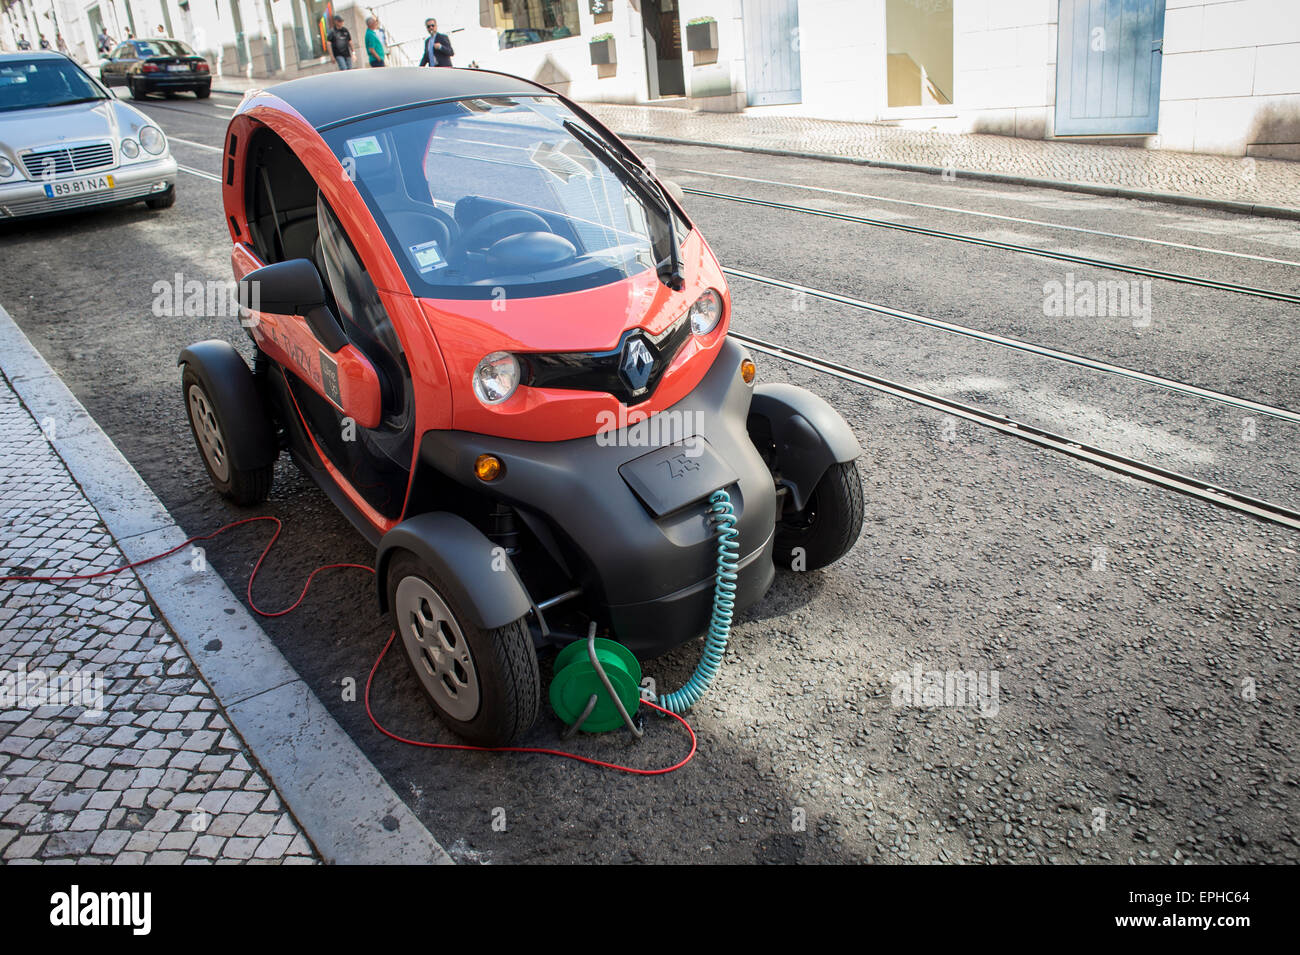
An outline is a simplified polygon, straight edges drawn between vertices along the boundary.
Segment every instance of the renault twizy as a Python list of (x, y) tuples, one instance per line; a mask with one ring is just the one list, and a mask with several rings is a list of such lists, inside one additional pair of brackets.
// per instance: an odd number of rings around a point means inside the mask
[(487, 71), (388, 69), (342, 72), (291, 81), (247, 94), (228, 127), (223, 153), (223, 196), (246, 329), (255, 347), (251, 369), (228, 341), (197, 342), (180, 354), (184, 398), (197, 444), (215, 488), (242, 506), (267, 498), (278, 453), (284, 448), (377, 548), (378, 602), (393, 619), (415, 673), (443, 720), (462, 737), (481, 744), (505, 744), (534, 723), (541, 695), (537, 649), (570, 643), (594, 621), (640, 658), (656, 656), (700, 634), (709, 622), (716, 552), (706, 512), (710, 494), (725, 489), (735, 512), (738, 550), (735, 604), (739, 610), (764, 596), (778, 565), (814, 571), (842, 557), (859, 535), (863, 509), (856, 437), (824, 399), (787, 384), (757, 385), (751, 355), (728, 335), (731, 299), (720, 265), (678, 201), (627, 146), (577, 105), (533, 82)]

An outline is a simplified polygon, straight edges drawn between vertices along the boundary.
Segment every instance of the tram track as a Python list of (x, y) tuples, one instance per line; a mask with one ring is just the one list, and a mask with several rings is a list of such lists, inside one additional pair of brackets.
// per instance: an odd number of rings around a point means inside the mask
[(1252, 413), (1266, 415), (1300, 425), (1300, 412), (1239, 397), (1122, 366), (945, 321), (749, 271), (724, 266), (723, 272), (731, 277), (807, 295), (856, 309), (970, 338), (979, 341), (1158, 387), (1200, 399), (1219, 403)]
[(1300, 294), (1153, 268), (1067, 252), (1008, 242), (995, 239), (851, 213), (820, 209), (772, 200), (717, 192), (690, 187), (682, 187), (685, 194), (706, 198), (820, 217), (973, 245), (1155, 279), (1300, 305)]
[(1300, 511), (1257, 498), (1066, 437), (972, 405), (873, 375), (857, 369), (733, 330), (730, 335), (754, 350), (813, 371), (846, 381), (980, 425), (1048, 450), (1229, 510), (1300, 531)]

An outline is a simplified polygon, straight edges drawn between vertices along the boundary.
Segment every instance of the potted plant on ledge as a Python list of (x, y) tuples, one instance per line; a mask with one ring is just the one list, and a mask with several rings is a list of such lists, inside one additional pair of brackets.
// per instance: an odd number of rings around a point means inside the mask
[(687, 24), (687, 49), (692, 52), (716, 51), (718, 47), (718, 37), (716, 20), (709, 16), (693, 18)]
[(616, 57), (613, 33), (602, 33), (591, 38), (590, 45), (591, 65), (610, 65), (616, 63)]

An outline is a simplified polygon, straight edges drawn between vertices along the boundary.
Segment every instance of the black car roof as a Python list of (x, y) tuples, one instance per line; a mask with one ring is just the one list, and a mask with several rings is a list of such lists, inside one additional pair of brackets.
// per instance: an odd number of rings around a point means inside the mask
[(403, 67), (378, 69), (337, 71), (300, 78), (266, 87), (266, 91), (279, 97), (296, 110), (316, 129), (378, 112), (426, 103), (479, 96), (532, 95), (548, 93), (543, 87), (521, 78), (491, 71), (468, 69)]

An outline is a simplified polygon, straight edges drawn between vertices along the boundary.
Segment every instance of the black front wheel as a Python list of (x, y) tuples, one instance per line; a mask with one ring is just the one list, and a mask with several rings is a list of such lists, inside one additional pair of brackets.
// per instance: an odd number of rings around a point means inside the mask
[(830, 565), (848, 552), (860, 534), (864, 512), (864, 499), (861, 481), (855, 462), (851, 461), (830, 466), (812, 492), (803, 511), (783, 516), (776, 526), (773, 559), (779, 566), (796, 570), (813, 570)]
[(174, 184), (164, 192), (154, 196), (150, 197), (145, 200), (147, 207), (151, 209), (164, 209), (174, 206), (176, 199), (176, 188)]
[(446, 583), (413, 553), (402, 551), (394, 555), (385, 582), (396, 629), (418, 681), (443, 721), (462, 738), (481, 746), (507, 746), (533, 726), (540, 708), (541, 686), (537, 655), (524, 617), (491, 630), (478, 627)]

